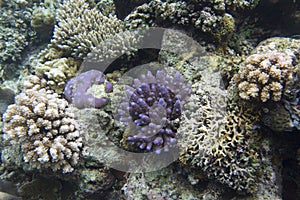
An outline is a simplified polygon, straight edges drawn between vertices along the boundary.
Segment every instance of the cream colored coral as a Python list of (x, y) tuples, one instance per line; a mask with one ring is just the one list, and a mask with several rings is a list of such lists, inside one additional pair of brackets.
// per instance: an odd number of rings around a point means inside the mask
[(58, 10), (57, 15), (57, 24), (55, 27), (54, 34), (50, 47), (65, 51), (63, 52), (67, 56), (73, 56), (83, 58), (86, 54), (90, 52), (95, 48), (103, 41), (109, 38), (115, 34), (125, 29), (123, 22), (114, 15), (105, 16), (95, 7), (92, 9), (87, 0), (67, 0), (62, 4)]
[(77, 123), (73, 118), (74, 116), (71, 111), (66, 100), (60, 98), (57, 94), (50, 90), (44, 88), (39, 85), (46, 81), (40, 79), (36, 76), (30, 76), (26, 84), (26, 89), (20, 94), (16, 98), (15, 104), (9, 106), (6, 112), (3, 116), (4, 121), (3, 130), (4, 134), (3, 135), (4, 140), (13, 144), (17, 144), (21, 146), (21, 151), (24, 161), (30, 164), (30, 167), (39, 169), (50, 168), (55, 171), (62, 169), (63, 173), (72, 172), (80, 157), (82, 144), (82, 140), (79, 133), (79, 127)]
[(66, 82), (75, 75), (78, 70), (79, 66), (79, 62), (76, 61), (72, 58), (61, 58), (57, 59), (54, 59), (50, 61), (40, 62), (36, 67), (35, 71), (37, 76), (44, 78), (48, 79), (47, 80), (46, 84), (57, 93), (61, 94), (64, 89), (65, 85)]
[(265, 102), (269, 100), (276, 101), (280, 101), (284, 90), (284, 86), (286, 81), (291, 77), (294, 72), (293, 60), (297, 57), (288, 49), (282, 52), (270, 52), (266, 53), (254, 54), (250, 55), (242, 65), (240, 68), (238, 73), (234, 76), (234, 80), (238, 85), (239, 96), (243, 99), (248, 100), (255, 99), (260, 101)]

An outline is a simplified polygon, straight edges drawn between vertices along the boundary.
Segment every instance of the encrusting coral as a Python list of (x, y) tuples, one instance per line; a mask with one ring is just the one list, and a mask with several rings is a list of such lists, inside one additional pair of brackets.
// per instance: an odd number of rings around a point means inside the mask
[(25, 90), (15, 97), (15, 104), (10, 105), (3, 116), (3, 133), (4, 131), (3, 137), (4, 141), (13, 145), (20, 146), (21, 153), (25, 162), (30, 164), (29, 168), (44, 169), (49, 168), (55, 171), (60, 170), (64, 173), (72, 172), (77, 163), (78, 163), (82, 147), (82, 139), (80, 136), (78, 123), (74, 119), (74, 115), (68, 106), (68, 102), (66, 100), (59, 98), (57, 94), (50, 90), (46, 89), (46, 80), (38, 78), (39, 77), (33, 75), (28, 77), (28, 81), (24, 82)]
[[(224, 99), (226, 94), (220, 90), (209, 90), (204, 88), (202, 83), (197, 83), (193, 85), (192, 95), (183, 113), (183, 114), (178, 132), (180, 133), (182, 149), (180, 160), (182, 163), (198, 167), (206, 173), (208, 177), (213, 178), (230, 187), (237, 190), (245, 190), (252, 193), (255, 189), (256, 179), (259, 160), (258, 154), (249, 139), (256, 136), (256, 132), (253, 128), (257, 120), (254, 116), (247, 115), (245, 110), (234, 106), (228, 112), (221, 103)], [(213, 102), (219, 97), (220, 101)]]
[(113, 86), (111, 82), (106, 81), (104, 74), (100, 71), (96, 70), (90, 70), (88, 71), (83, 73), (75, 77), (68, 81), (65, 88), (64, 93), (65, 97), (69, 102), (73, 104), (78, 108), (82, 108), (91, 107), (100, 108), (104, 106), (108, 103), (108, 98), (106, 95), (101, 97), (95, 97), (89, 89), (96, 85), (98, 86), (97, 90), (98, 90), (97, 94), (102, 88), (102, 94), (109, 93), (113, 90)]

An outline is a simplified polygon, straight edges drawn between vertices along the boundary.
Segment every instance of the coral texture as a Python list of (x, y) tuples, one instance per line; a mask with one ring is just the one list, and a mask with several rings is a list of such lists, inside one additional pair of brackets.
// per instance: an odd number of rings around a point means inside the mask
[(79, 62), (76, 62), (74, 58), (68, 57), (70, 58), (63, 58), (51, 59), (50, 61), (46, 61), (44, 62), (40, 61), (35, 67), (35, 71), (36, 75), (47, 80), (47, 85), (53, 90), (57, 93), (60, 94), (62, 93), (66, 84), (67, 80), (75, 76), (76, 73), (79, 67)]
[(273, 52), (269, 53), (253, 54), (248, 57), (245, 62), (240, 68), (238, 73), (234, 77), (234, 81), (238, 84), (239, 96), (243, 99), (248, 100), (255, 99), (262, 102), (266, 102), (269, 100), (275, 101), (280, 101), (282, 97), (283, 93), (285, 89), (284, 87), (286, 82), (294, 77), (295, 72), (293, 63), (296, 57), (292, 51), (287, 50), (284, 52)]
[(6, 112), (3, 116), (4, 123), (3, 128), (3, 139), (13, 145), (20, 145), (21, 149), (21, 153), (25, 162), (31, 165), (28, 167), (40, 169), (50, 168), (54, 171), (60, 170), (64, 173), (72, 172), (74, 169), (73, 167), (78, 163), (81, 152), (82, 142), (78, 129), (79, 129), (78, 125), (74, 118), (73, 114), (68, 107), (68, 102), (65, 100), (58, 97), (58, 95), (50, 90), (45, 89), (46, 84), (46, 80), (37, 77), (32, 75), (27, 82), (24, 83), (25, 88), (22, 93), (16, 96), (15, 100), (15, 104), (9, 106)]
[(228, 39), (234, 30), (235, 26), (235, 21), (230, 11), (246, 8), (251, 8), (255, 6), (257, 2), (241, 1), (234, 3), (230, 1), (165, 1), (153, 0), (148, 3), (139, 6), (124, 19), (129, 28), (145, 27), (158, 25), (159, 26), (167, 26), (172, 24), (175, 25), (192, 27), (204, 33), (209, 33), (220, 42)]
[(299, 107), (300, 75), (300, 70), (299, 63), (300, 53), (299, 49), (300, 45), (300, 40), (288, 38), (270, 38), (261, 42), (254, 50), (253, 54), (248, 57), (245, 62), (240, 65), (239, 72), (235, 75), (233, 80), (237, 84), (237, 88), (239, 95), (242, 99), (249, 100), (254, 99), (256, 104), (258, 102), (263, 102), (263, 108), (264, 114), (262, 120), (264, 124), (274, 131), (292, 131), (295, 129), (300, 129), (299, 123), (300, 119)]
[(115, 34), (124, 30), (124, 26), (122, 21), (118, 19), (113, 15), (105, 16), (95, 7), (91, 8), (87, 0), (67, 0), (62, 4), (57, 12), (57, 23), (55, 27), (54, 32), (53, 38), (51, 41), (50, 48), (55, 48), (59, 50), (63, 50), (65, 56), (72, 56), (82, 58), (88, 53), (98, 46), (101, 42), (107, 39)]
[(134, 78), (132, 86), (126, 85), (126, 96), (122, 98), (121, 106), (118, 110), (119, 120), (130, 126), (130, 133), (127, 137), (126, 140), (133, 145), (137, 146), (142, 150), (146, 150), (148, 151), (153, 150), (157, 153), (164, 151), (168, 151), (170, 146), (176, 142), (177, 123), (180, 118), (183, 107), (187, 100), (190, 90), (190, 85), (186, 83), (184, 77), (178, 72), (175, 73), (173, 78), (165, 73), (163, 70), (158, 70), (154, 76), (149, 70), (145, 76), (145, 74), (141, 75), (141, 78)]
[(257, 132), (253, 128), (258, 119), (254, 116), (247, 114), (246, 110), (238, 107), (236, 105), (228, 106), (227, 99), (227, 92), (223, 90), (220, 86), (208, 83), (211, 81), (215, 84), (218, 82), (213, 78), (221, 77), (209, 70), (202, 72), (204, 77), (203, 81), (196, 82), (192, 86), (192, 93), (182, 115), (180, 126), (178, 130), (180, 137), (180, 143), (182, 147), (182, 151), (180, 161), (185, 164), (191, 165), (198, 168), (206, 173), (208, 177), (212, 178), (236, 190), (245, 190), (252, 193), (256, 187), (256, 179), (258, 171), (257, 165), (260, 161), (257, 151), (253, 146), (253, 138), (257, 137)]
[(103, 94), (108, 93), (112, 91), (113, 87), (112, 83), (106, 81), (103, 73), (99, 71), (95, 70), (91, 70), (81, 74), (76, 77), (75, 77), (68, 81), (66, 85), (64, 93), (66, 98), (69, 102), (74, 104), (77, 108), (82, 108), (91, 107), (100, 108), (104, 106), (108, 103), (108, 99), (106, 96), (100, 97), (96, 97), (91, 93), (87, 90), (90, 88), (94, 85), (98, 85), (102, 88), (98, 88), (98, 90), (102, 90)]

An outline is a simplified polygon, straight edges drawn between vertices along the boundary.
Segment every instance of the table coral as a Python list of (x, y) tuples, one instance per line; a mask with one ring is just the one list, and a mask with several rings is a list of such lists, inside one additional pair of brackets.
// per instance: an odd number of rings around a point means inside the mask
[(59, 98), (57, 94), (50, 90), (46, 90), (46, 79), (40, 79), (36, 76), (32, 75), (27, 82), (23, 83), (25, 88), (22, 93), (16, 96), (15, 100), (15, 104), (9, 106), (3, 117), (4, 124), (3, 127), (3, 137), (6, 142), (15, 145), (20, 145), (21, 149), (21, 153), (25, 162), (30, 164), (30, 168), (44, 169), (49, 168), (55, 171), (60, 170), (64, 173), (72, 172), (79, 160), (82, 147), (82, 139), (78, 131), (79, 127), (70, 109), (66, 100)]

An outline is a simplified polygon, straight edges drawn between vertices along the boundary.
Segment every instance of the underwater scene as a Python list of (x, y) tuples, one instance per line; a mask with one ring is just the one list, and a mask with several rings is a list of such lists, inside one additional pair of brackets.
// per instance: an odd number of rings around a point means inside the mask
[(300, 0), (0, 0), (0, 170), (0, 200), (296, 200), (300, 199)]

